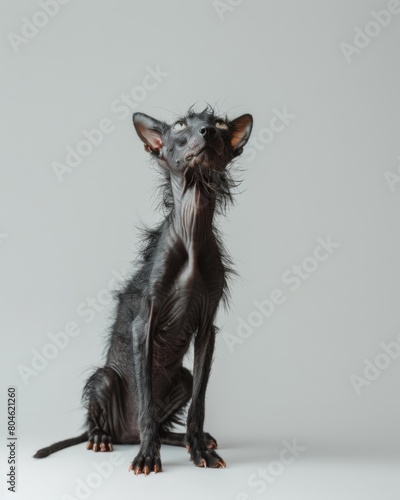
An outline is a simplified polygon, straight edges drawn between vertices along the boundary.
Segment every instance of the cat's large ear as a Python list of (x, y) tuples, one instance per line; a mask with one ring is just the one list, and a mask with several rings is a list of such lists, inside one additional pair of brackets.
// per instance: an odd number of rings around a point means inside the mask
[(250, 136), (252, 130), (253, 124), (253, 117), (249, 114), (245, 114), (230, 122), (231, 134), (231, 144), (235, 156), (240, 155)]
[(135, 128), (138, 135), (145, 145), (146, 151), (153, 152), (158, 154), (163, 146), (162, 133), (163, 133), (164, 125), (163, 123), (145, 114), (141, 113), (133, 113), (133, 123)]

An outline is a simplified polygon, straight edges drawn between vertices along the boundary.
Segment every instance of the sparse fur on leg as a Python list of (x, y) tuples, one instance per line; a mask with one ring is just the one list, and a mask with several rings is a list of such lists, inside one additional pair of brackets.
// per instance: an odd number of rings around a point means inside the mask
[(109, 365), (96, 370), (88, 380), (84, 388), (83, 395), (84, 404), (87, 410), (87, 416), (88, 442), (86, 448), (98, 452), (113, 451), (113, 443), (120, 442), (125, 428), (125, 390), (123, 380)]

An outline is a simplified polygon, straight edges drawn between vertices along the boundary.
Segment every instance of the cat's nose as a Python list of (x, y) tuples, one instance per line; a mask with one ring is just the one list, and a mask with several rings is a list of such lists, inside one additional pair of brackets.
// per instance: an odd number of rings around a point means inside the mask
[(203, 139), (208, 140), (212, 139), (215, 136), (216, 132), (216, 131), (215, 127), (211, 126), (204, 126), (200, 128), (200, 134), (205, 138)]

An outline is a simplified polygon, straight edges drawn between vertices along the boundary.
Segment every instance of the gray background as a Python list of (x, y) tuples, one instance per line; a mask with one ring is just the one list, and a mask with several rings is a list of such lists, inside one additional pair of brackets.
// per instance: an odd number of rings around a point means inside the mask
[[(195, 469), (182, 449), (162, 448), (164, 474), (135, 478), (125, 472), (138, 447), (116, 447), (124, 459), (90, 496), (99, 500), (117, 494), (119, 498), (242, 498), (300, 499), (398, 499), (400, 488), (397, 484), (400, 361), (395, 359), (358, 396), (351, 382), (351, 375), (363, 376), (364, 364), (384, 352), (380, 344), (395, 341), (400, 329), (398, 284), (400, 279), (400, 183), (390, 189), (385, 173), (398, 174), (400, 109), (399, 85), (400, 15), (392, 15), (391, 22), (347, 63), (340, 44), (353, 42), (355, 26), (363, 29), (373, 18), (369, 11), (387, 9), (388, 1), (243, 1), (219, 17), (212, 1), (70, 1), (16, 53), (7, 37), (10, 32), (20, 34), (24, 16), (30, 19), (42, 8), (34, 1), (3, 0), (0, 15), (2, 71), (0, 259), (2, 358), (1, 433), (6, 430), (6, 387), (18, 386), (19, 481), (17, 499), (49, 499), (74, 497), (77, 478), (88, 479), (94, 463), (110, 459), (75, 446), (38, 463), (29, 458), (37, 448), (77, 434), (83, 419), (79, 395), (90, 368), (101, 363), (105, 334), (114, 310), (106, 291), (113, 274), (128, 270), (134, 257), (140, 221), (154, 223), (156, 175), (130, 122), (112, 109), (113, 101), (142, 83), (150, 65), (166, 74), (134, 109), (170, 121), (194, 103), (208, 101), (233, 117), (249, 111), (255, 119), (253, 138), (237, 168), (243, 181), (234, 207), (220, 224), (240, 277), (232, 283), (231, 311), (219, 314), (220, 333), (207, 398), (207, 430), (217, 437), (228, 468), (222, 471)], [(85, 129), (94, 129), (106, 117), (115, 127), (82, 163), (59, 181), (51, 165), (65, 160), (67, 144), (75, 148)], [(17, 366), (31, 367), (33, 349), (40, 352), (50, 341), (48, 334), (63, 331), (67, 322), (75, 322), (81, 331), (45, 367), (24, 383)], [(319, 238), (329, 237), (340, 246), (294, 292), (281, 280), (284, 272), (313, 254)], [(248, 484), (249, 477), (278, 457), (283, 441), (295, 440), (306, 449), (262, 491)], [(287, 300), (230, 350), (226, 334), (238, 336), (238, 328), (275, 289), (281, 289)], [(267, 143), (254, 150), (256, 137), (268, 137), (271, 119), (284, 108), (293, 118)], [(93, 316), (78, 314), (78, 306), (100, 293), (102, 302)]]

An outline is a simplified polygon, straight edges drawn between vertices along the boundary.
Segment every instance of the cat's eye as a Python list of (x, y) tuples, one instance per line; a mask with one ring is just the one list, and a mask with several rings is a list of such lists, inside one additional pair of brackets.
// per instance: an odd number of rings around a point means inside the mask
[(178, 131), (182, 131), (186, 129), (187, 127), (186, 123), (182, 121), (177, 121), (179, 122), (176, 122), (173, 128), (174, 130)]
[(227, 130), (228, 128), (228, 126), (225, 121), (221, 120), (217, 120), (215, 123), (216, 127), (223, 130)]

